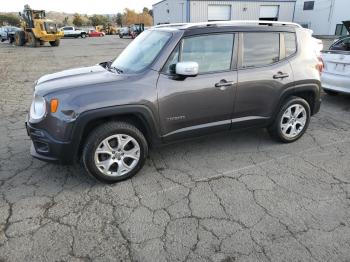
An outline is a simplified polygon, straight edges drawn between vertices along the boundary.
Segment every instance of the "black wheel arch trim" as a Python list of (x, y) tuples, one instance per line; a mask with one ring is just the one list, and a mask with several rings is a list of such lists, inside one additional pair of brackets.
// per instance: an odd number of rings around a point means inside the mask
[(74, 155), (77, 155), (82, 141), (82, 136), (88, 124), (94, 121), (98, 121), (99, 119), (129, 115), (133, 115), (143, 122), (142, 123), (146, 129), (149, 141), (152, 144), (160, 144), (161, 142), (160, 134), (158, 128), (157, 119), (152, 112), (147, 106), (143, 105), (127, 105), (123, 106), (116, 106), (97, 109), (90, 110), (82, 113), (77, 117), (75, 124), (72, 131), (71, 137), (71, 141), (74, 151)]
[(314, 81), (309, 81), (305, 82), (303, 81), (295, 82), (290, 86), (285, 89), (281, 94), (277, 104), (274, 111), (274, 116), (276, 116), (277, 115), (282, 104), (288, 97), (293, 96), (293, 95), (298, 96), (298, 94), (305, 92), (312, 92), (314, 95), (314, 102), (313, 106), (311, 105), (310, 104), (311, 113), (312, 115), (316, 114), (319, 110), (321, 101), (320, 97), (321, 91), (321, 82), (316, 80), (312, 80)]

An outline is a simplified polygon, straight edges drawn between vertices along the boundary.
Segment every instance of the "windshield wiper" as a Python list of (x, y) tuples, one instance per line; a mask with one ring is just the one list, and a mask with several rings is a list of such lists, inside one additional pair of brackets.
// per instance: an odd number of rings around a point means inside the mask
[(117, 67), (111, 65), (110, 64), (109, 69), (118, 73), (118, 74), (122, 74), (125, 72), (123, 70)]

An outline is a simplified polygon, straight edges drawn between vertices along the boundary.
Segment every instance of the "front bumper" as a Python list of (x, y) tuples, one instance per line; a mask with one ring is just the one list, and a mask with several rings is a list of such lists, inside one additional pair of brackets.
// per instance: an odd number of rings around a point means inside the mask
[(75, 148), (73, 143), (69, 142), (64, 142), (53, 139), (45, 130), (38, 129), (31, 126), (29, 122), (26, 122), (25, 124), (28, 136), (32, 139), (32, 143), (30, 151), (33, 157), (46, 162), (56, 163), (63, 164), (73, 164), (76, 160), (75, 155)]

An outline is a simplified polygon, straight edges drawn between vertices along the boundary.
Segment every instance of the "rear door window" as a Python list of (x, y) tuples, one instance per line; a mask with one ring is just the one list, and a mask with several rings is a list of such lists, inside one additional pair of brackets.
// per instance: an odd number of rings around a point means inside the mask
[(243, 34), (243, 47), (242, 67), (244, 68), (265, 66), (270, 65), (279, 61), (280, 59), (280, 34), (275, 32), (269, 32), (255, 33), (247, 32)]

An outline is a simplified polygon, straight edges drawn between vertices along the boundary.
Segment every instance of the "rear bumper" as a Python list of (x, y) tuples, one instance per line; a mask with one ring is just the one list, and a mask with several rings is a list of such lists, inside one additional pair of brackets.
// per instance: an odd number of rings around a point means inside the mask
[(72, 164), (76, 161), (75, 156), (75, 149), (74, 145), (70, 142), (66, 142), (58, 141), (52, 138), (46, 131), (34, 128), (27, 122), (25, 123), (28, 136), (30, 136), (32, 143), (31, 147), (30, 152), (33, 157), (46, 162), (56, 163), (63, 164)]
[(322, 79), (321, 80), (323, 89), (330, 90), (338, 92), (350, 94), (350, 76), (346, 76), (328, 73), (326, 72), (325, 71), (322, 75)]

